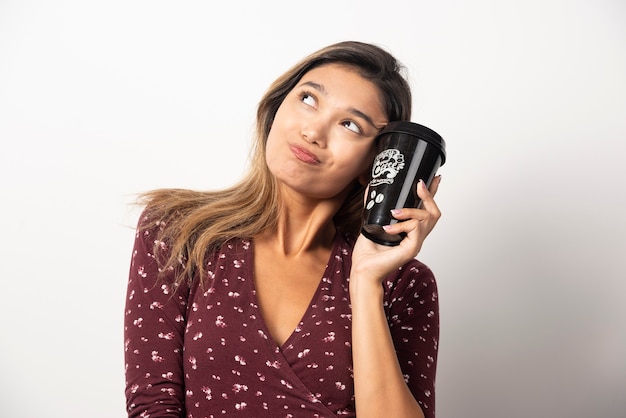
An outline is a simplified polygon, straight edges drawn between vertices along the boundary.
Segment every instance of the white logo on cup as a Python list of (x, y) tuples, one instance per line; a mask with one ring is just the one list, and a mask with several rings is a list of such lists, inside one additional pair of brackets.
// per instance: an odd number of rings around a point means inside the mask
[[(381, 184), (392, 184), (395, 178), (405, 165), (404, 156), (398, 149), (387, 149), (378, 154), (375, 159), (372, 170), (372, 179), (370, 182), (370, 186), (377, 186)], [(366, 205), (366, 209), (369, 210), (376, 204), (380, 204), (385, 198), (384, 194), (380, 193), (373, 189), (370, 193), (369, 200)]]
[(398, 173), (404, 168), (405, 164), (404, 155), (397, 149), (386, 149), (377, 155), (374, 161), (372, 172), (372, 179), (370, 183), (371, 186), (376, 186), (382, 184), (392, 184)]
[(365, 209), (369, 210), (377, 203), (381, 203), (384, 199), (385, 198), (384, 194), (380, 193), (377, 193), (374, 189), (370, 194), (370, 199), (367, 204)]

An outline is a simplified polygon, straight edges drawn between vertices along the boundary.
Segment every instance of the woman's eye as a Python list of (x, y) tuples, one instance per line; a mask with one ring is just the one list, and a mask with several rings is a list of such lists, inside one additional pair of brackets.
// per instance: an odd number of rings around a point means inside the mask
[(315, 106), (316, 102), (314, 97), (311, 95), (307, 93), (303, 93), (301, 96), (301, 101), (306, 104), (310, 106)]
[(360, 135), (361, 131), (360, 126), (353, 121), (349, 120), (345, 121), (344, 120), (343, 124), (346, 128), (356, 133), (359, 133)]

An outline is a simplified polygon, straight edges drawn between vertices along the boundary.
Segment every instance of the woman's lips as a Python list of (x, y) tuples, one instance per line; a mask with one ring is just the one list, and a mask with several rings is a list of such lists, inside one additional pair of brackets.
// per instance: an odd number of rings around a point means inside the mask
[(294, 155), (297, 159), (308, 164), (319, 164), (320, 162), (316, 155), (308, 151), (303, 148), (296, 145), (289, 145), (290, 149)]

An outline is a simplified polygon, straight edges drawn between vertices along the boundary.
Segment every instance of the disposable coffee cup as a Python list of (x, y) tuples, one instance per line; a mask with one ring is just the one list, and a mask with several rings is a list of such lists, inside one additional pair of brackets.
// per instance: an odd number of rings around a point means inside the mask
[(379, 244), (393, 246), (398, 245), (407, 234), (394, 235), (388, 234), (382, 227), (399, 222), (391, 214), (392, 209), (421, 207), (421, 200), (417, 195), (417, 184), (421, 178), (428, 188), (437, 171), (446, 162), (445, 140), (434, 131), (422, 125), (407, 121), (398, 121), (389, 123), (377, 136), (378, 153), (374, 161), (363, 212), (362, 235)]

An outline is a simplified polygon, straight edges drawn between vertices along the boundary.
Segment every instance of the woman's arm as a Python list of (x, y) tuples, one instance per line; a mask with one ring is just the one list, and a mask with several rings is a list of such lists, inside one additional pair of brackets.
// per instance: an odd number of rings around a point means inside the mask
[(128, 284), (124, 323), (125, 362), (127, 411), (129, 417), (183, 417), (185, 413), (184, 404), (184, 380), (182, 359), (188, 289), (180, 287), (175, 291), (171, 285), (171, 280), (157, 280), (158, 269), (153, 252), (153, 246), (156, 239), (156, 229), (143, 230), (138, 229), (133, 251)]
[(361, 418), (372, 417), (423, 418), (424, 416), (421, 409), (404, 380), (382, 304), (383, 286), (357, 286), (351, 287), (352, 313), (352, 341), (355, 393), (357, 416)]
[(392, 226), (387, 232), (393, 233), (406, 232), (407, 236), (397, 247), (387, 247), (375, 244), (361, 235), (354, 248), (350, 283), (350, 293), (352, 309), (352, 327), (353, 359), (357, 416), (361, 418), (384, 416), (388, 418), (424, 417), (426, 412), (430, 418), (435, 411), (422, 411), (415, 397), (409, 389), (405, 380), (383, 304), (384, 289), (382, 282), (389, 274), (413, 259), (419, 251), (424, 240), (439, 219), (440, 213), (432, 197), (436, 191), (440, 177), (433, 181), (430, 193), (421, 181), (418, 187), (418, 194), (423, 201), (423, 209), (404, 209), (394, 216), (403, 221)]

